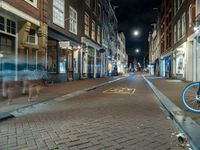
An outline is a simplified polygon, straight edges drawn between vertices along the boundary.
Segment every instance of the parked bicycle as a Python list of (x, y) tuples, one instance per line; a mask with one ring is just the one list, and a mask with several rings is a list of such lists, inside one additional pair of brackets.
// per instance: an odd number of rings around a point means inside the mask
[(200, 82), (193, 82), (189, 84), (183, 89), (182, 94), (182, 103), (184, 104), (185, 110), (189, 110), (191, 112), (196, 113), (200, 113)]

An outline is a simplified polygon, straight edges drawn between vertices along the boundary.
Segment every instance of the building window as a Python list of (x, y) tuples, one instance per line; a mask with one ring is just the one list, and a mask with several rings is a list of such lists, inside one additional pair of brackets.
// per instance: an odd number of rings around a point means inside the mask
[(75, 10), (70, 6), (69, 11), (69, 20), (70, 18), (69, 25), (69, 31), (75, 34), (77, 34), (77, 11)]
[(100, 43), (100, 26), (97, 26), (97, 42)]
[(184, 36), (186, 32), (186, 19), (185, 12), (182, 17), (182, 36)]
[(90, 0), (85, 0), (86, 5), (90, 8)]
[(35, 7), (37, 7), (37, 0), (26, 0), (26, 2), (27, 2)]
[(35, 39), (37, 39), (37, 35), (36, 30), (32, 29), (31, 28), (29, 34), (27, 38), (27, 43), (33, 44), (37, 44), (37, 40)]
[(96, 4), (97, 4), (96, 0), (93, 0), (92, 3), (92, 9), (95, 14), (96, 14), (96, 10), (97, 12), (96, 8)]
[(97, 10), (97, 14), (100, 21), (101, 19), (101, 6), (102, 5), (98, 4)]
[(53, 23), (54, 23), (64, 28), (64, 19), (65, 21), (64, 16), (64, 8), (65, 4), (64, 6), (64, 0), (53, 0)]
[[(193, 26), (192, 25), (192, 3), (189, 8), (189, 27)], [(198, 7), (198, 6), (197, 5), (197, 7)]]
[(85, 13), (84, 20), (85, 26), (84, 24), (85, 28), (84, 26), (85, 30), (84, 31), (85, 35), (89, 36), (89, 15)]
[[(200, 0), (196, 0), (196, 17), (200, 12)], [(191, 7), (192, 7), (192, 6), (191, 5)]]
[(174, 0), (174, 16), (176, 14), (177, 8), (177, 2), (178, 1)]
[(178, 22), (178, 30), (177, 35), (178, 33), (178, 40), (179, 40), (181, 36), (180, 37), (181, 33), (181, 24), (179, 19)]
[(12, 34), (16, 34), (16, 23), (15, 22), (8, 19), (7, 20), (7, 32)]
[(95, 23), (96, 22), (92, 21), (92, 39), (95, 40)]
[(0, 30), (5, 31), (5, 21), (4, 17), (0, 16)]
[(174, 43), (176, 43), (177, 39), (177, 26), (175, 24), (174, 29)]
[(48, 60), (47, 69), (48, 72), (56, 73), (58, 70), (58, 66), (57, 62), (58, 64), (57, 57), (57, 50), (55, 45), (55, 47), (51, 46), (52, 47), (48, 47), (48, 51), (47, 60)]

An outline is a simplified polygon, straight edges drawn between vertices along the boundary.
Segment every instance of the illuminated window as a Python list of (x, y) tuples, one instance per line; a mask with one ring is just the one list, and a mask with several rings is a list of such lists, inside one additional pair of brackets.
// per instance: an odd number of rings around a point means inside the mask
[(95, 40), (95, 23), (96, 22), (92, 21), (92, 39)]
[(84, 19), (85, 27), (85, 32), (84, 30), (85, 35), (89, 36), (89, 18), (88, 14), (85, 13)]

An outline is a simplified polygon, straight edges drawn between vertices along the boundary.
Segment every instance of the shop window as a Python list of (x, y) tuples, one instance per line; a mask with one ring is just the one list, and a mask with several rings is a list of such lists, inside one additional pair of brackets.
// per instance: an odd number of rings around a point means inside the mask
[(57, 66), (57, 51), (56, 47), (48, 47), (48, 57), (47, 61), (48, 59), (48, 64), (47, 68), (48, 72), (56, 73), (58, 69)]
[(4, 17), (0, 16), (0, 30), (5, 31), (5, 22)]
[(60, 59), (59, 66), (60, 70), (59, 68), (60, 72), (61, 73), (66, 73), (66, 58), (67, 52), (66, 54), (66, 49), (61, 49), (60, 54)]
[(15, 22), (8, 19), (7, 20), (7, 32), (12, 34), (16, 34), (16, 23)]
[(77, 34), (77, 11), (71, 7), (69, 9), (69, 19), (70, 17), (69, 26), (69, 31), (75, 34)]

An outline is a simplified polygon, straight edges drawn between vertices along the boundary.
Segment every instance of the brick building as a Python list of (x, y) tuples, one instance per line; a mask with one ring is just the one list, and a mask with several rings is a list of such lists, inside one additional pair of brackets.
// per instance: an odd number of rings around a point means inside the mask
[(172, 26), (173, 8), (173, 0), (162, 0), (161, 6), (160, 9), (160, 34), (161, 42), (160, 40), (161, 48), (161, 59), (160, 66), (161, 64), (160, 70), (161, 76), (171, 77), (172, 69)]
[(7, 96), (6, 95), (5, 91), (6, 81), (15, 80), (22, 80), (26, 78), (31, 79), (36, 79), (39, 77), (34, 73), (29, 73), (35, 71), (45, 69), (40, 66), (44, 66), (46, 61), (45, 56), (46, 45), (47, 29), (47, 25), (41, 21), (42, 17), (42, 11), (43, 6), (40, 0), (18, 0), (14, 1), (10, 0), (1, 0), (0, 3), (0, 63), (0, 73), (3, 83), (3, 96)]
[[(79, 79), (84, 78), (94, 78), (114, 74), (116, 66), (116, 60), (114, 56), (116, 53), (117, 47), (117, 20), (113, 9), (110, 0), (32, 0), (0, 0), (0, 11), (2, 12), (0, 18), (0, 26), (1, 24), (0, 32), (2, 41), (7, 41), (6, 44), (2, 43), (0, 51), (1, 61), (5, 60), (5, 58), (9, 58), (14, 64), (10, 66), (16, 75), (15, 78), (19, 78), (19, 70), (27, 70), (36, 71), (40, 69), (47, 71), (52, 80), (59, 82)], [(0, 65), (1, 72), (5, 72), (3, 70), (4, 66)]]
[[(198, 13), (199, 15), (198, 9), (199, 5), (198, 0), (172, 0), (168, 1), (166, 0), (162, 0), (160, 8), (160, 16), (158, 20), (160, 19), (160, 29), (155, 29), (160, 32), (160, 54), (161, 52), (160, 61), (160, 75), (166, 77), (171, 77), (175, 78), (184, 79), (188, 81), (199, 81), (199, 64), (198, 41), (199, 21)], [(150, 48), (150, 54), (149, 59), (154, 58), (153, 47), (157, 46), (151, 39), (149, 50)]]

